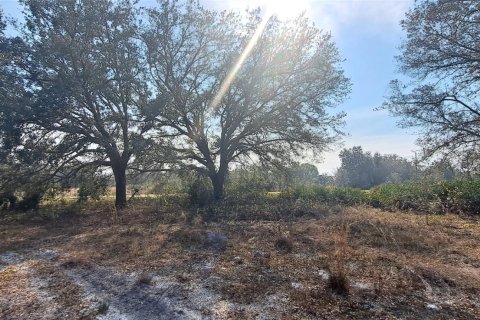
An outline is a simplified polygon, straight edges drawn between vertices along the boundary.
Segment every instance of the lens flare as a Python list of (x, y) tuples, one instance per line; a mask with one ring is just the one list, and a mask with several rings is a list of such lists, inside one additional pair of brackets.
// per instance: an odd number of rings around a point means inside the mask
[(246, 59), (252, 50), (255, 46), (258, 40), (261, 36), (271, 16), (271, 14), (267, 12), (260, 23), (252, 37), (232, 68), (230, 70), (226, 77), (222, 83), (219, 90), (213, 99), (211, 103), (210, 110), (216, 110), (220, 104), (223, 97), (227, 91), (234, 80), (238, 72)]
[(300, 14), (309, 10), (309, 0), (297, 0), (293, 1), (285, 0), (264, 0), (260, 3), (264, 10), (265, 13), (263, 19), (257, 28), (254, 34), (232, 68), (230, 70), (210, 104), (210, 110), (213, 111), (217, 109), (221, 102), (225, 94), (235, 79), (236, 75), (261, 36), (270, 18), (274, 16), (281, 20), (294, 18)]

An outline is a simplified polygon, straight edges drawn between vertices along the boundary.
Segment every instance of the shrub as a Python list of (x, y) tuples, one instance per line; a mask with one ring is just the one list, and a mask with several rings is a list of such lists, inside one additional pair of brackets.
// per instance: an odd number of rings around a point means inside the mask
[(33, 192), (31, 193), (26, 193), (21, 201), (19, 201), (15, 208), (21, 211), (37, 210), (41, 201), (42, 197), (42, 194), (38, 192)]
[(231, 204), (245, 204), (250, 203), (254, 201), (258, 202), (263, 200), (266, 196), (267, 192), (271, 189), (271, 185), (266, 181), (259, 176), (254, 174), (249, 175), (241, 176), (234, 179), (230, 179), (226, 185), (225, 194), (226, 192), (226, 200)]
[(331, 273), (328, 280), (328, 287), (333, 291), (338, 294), (343, 295), (345, 295), (349, 293), (349, 281), (347, 276), (343, 269), (342, 271)]
[(204, 207), (208, 205), (212, 202), (213, 196), (212, 197), (213, 191), (210, 181), (205, 177), (197, 176), (195, 180), (191, 184), (188, 189), (188, 192), (190, 203), (193, 206)]
[(411, 209), (432, 213), (443, 213), (448, 212), (478, 214), (480, 213), (480, 179), (471, 179), (469, 180), (437, 181), (424, 180), (400, 184), (387, 184), (376, 187), (369, 192), (370, 203), (374, 206), (390, 209), (406, 210)]
[(17, 198), (13, 192), (9, 191), (4, 191), (6, 192), (0, 193), (0, 209), (12, 209), (14, 208), (17, 201)]
[(85, 201), (90, 198), (94, 200), (99, 200), (101, 196), (105, 195), (108, 185), (109, 180), (109, 176), (103, 174), (91, 169), (87, 169), (84, 171), (80, 172), (77, 178), (78, 184), (78, 201), (81, 202)]

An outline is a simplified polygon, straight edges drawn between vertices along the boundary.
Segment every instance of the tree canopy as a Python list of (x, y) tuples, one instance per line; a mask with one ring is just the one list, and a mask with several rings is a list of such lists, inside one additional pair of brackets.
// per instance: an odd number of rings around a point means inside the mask
[[(225, 179), (231, 163), (254, 158), (262, 162), (283, 162), (307, 149), (321, 151), (338, 138), (344, 114), (331, 114), (328, 109), (343, 101), (350, 89), (350, 84), (340, 67), (341, 59), (330, 35), (319, 30), (304, 16), (284, 23), (272, 17), (265, 23), (257, 10), (250, 12), (247, 17), (232, 13), (217, 13), (208, 11), (196, 5), (193, 1), (183, 5), (168, 1), (163, 1), (160, 8), (148, 11), (150, 19), (144, 33), (147, 51), (149, 74), (155, 86), (157, 104), (153, 104), (152, 116), (156, 124), (172, 137), (172, 143), (180, 161), (186, 166), (206, 175), (212, 180), (215, 199), (222, 199)], [(250, 46), (252, 50), (247, 54), (241, 52)], [(257, 31), (265, 24), (261, 35)], [(230, 78), (232, 68), (237, 72)], [(244, 58), (238, 65), (241, 54)], [(254, 45), (249, 44), (254, 39)]]
[(338, 185), (367, 189), (385, 183), (398, 183), (412, 179), (417, 175), (415, 166), (408, 160), (397, 155), (382, 155), (378, 153), (372, 154), (369, 152), (364, 152), (361, 146), (355, 146), (349, 149), (343, 149), (340, 153), (341, 165), (336, 174), (336, 181)]
[(144, 124), (141, 111), (148, 98), (147, 84), (143, 78), (142, 56), (137, 34), (137, 11), (131, 1), (49, 0), (24, 0), (26, 25), (24, 39), (28, 48), (29, 64), (23, 69), (30, 93), (35, 97), (24, 111), (22, 122), (23, 130), (29, 130), (35, 133), (39, 142), (48, 138), (55, 148), (51, 153), (57, 156), (57, 169), (69, 167), (75, 171), (87, 166), (105, 166), (112, 169), (116, 183), (116, 203), (119, 207), (126, 205), (126, 169), (132, 157), (142, 146), (141, 138), (147, 128)]
[[(43, 157), (48, 177), (72, 177), (83, 172), (96, 172), (95, 168), (108, 168), (113, 172), (116, 186), (116, 206), (126, 205), (126, 173), (132, 169), (143, 171), (159, 170), (159, 164), (168, 170), (189, 168), (211, 179), (215, 199), (222, 199), (226, 176), (232, 163), (246, 161), (285, 164), (306, 150), (321, 152), (340, 137), (344, 114), (329, 111), (345, 99), (350, 89), (350, 82), (341, 69), (341, 59), (330, 35), (318, 29), (304, 15), (288, 21), (279, 21), (275, 17), (263, 18), (259, 9), (243, 14), (205, 10), (195, 1), (177, 1), (163, 0), (150, 9), (140, 8), (134, 0), (23, 0), (25, 24), (17, 44), (22, 49), (12, 50), (14, 41), (1, 35), (2, 72), (11, 73), (2, 78), (16, 79), (1, 89), (2, 146), (16, 145), (16, 150), (27, 151), (37, 150)], [(12, 51), (17, 53), (16, 59), (7, 58)]]
[(480, 103), (479, 99), (480, 69), (480, 1), (471, 1), (434, 0), (436, 1), (418, 1), (407, 14), (401, 25), (408, 35), (401, 48), (401, 53), (397, 58), (401, 72), (412, 78), (410, 84), (396, 80), (391, 83), (391, 93), (383, 107), (400, 119), (400, 125), (406, 128), (416, 128), (421, 135), (419, 143), (424, 149), (425, 159), (435, 155), (443, 155), (458, 159), (463, 166), (471, 168), (478, 164), (480, 147)]

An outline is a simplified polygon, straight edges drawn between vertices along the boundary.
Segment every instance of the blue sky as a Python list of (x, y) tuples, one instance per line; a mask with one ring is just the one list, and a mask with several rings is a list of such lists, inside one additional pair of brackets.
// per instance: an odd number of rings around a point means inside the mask
[[(372, 110), (380, 105), (387, 94), (389, 81), (397, 77), (394, 58), (398, 53), (398, 48), (404, 35), (398, 23), (415, 0), (292, 0), (297, 4), (306, 4), (309, 17), (322, 29), (331, 31), (342, 56), (346, 59), (343, 68), (353, 84), (352, 92), (349, 99), (336, 110), (347, 112), (345, 132), (349, 134), (344, 140), (343, 147), (360, 145), (367, 151), (386, 153), (395, 153), (408, 158), (413, 157), (413, 150), (420, 149), (415, 144), (416, 137), (411, 133), (397, 127), (396, 121), (385, 112)], [(267, 0), (199, 0), (202, 4), (209, 8), (239, 10), (260, 6)], [(342, 146), (335, 146), (333, 151), (325, 154), (322, 160), (315, 160), (320, 172), (333, 173), (340, 164), (338, 154)], [(20, 7), (16, 0), (0, 0), (0, 5), (7, 16), (16, 17), (20, 16)], [(140, 0), (141, 4), (147, 6), (154, 5), (156, 0)]]

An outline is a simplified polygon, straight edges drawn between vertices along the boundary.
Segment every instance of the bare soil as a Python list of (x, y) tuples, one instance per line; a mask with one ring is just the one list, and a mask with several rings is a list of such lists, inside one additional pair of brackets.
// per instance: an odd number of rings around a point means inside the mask
[(0, 319), (367, 319), (480, 319), (480, 222), (478, 217), (451, 215), (421, 215), (413, 213), (388, 212), (367, 208), (334, 208), (313, 218), (298, 218), (287, 221), (234, 221), (218, 223), (205, 223), (200, 216), (166, 223), (164, 211), (131, 208), (114, 216), (109, 209), (97, 207), (78, 214), (49, 221), (5, 218), (0, 225)]

